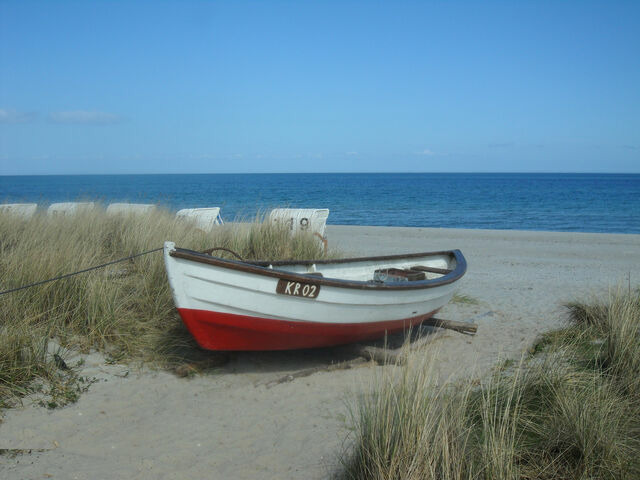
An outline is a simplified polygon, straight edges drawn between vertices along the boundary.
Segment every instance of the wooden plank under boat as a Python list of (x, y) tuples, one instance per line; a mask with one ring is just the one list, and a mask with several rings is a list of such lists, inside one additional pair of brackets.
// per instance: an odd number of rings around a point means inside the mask
[(278, 350), (319, 347), (376, 339), (417, 325), (434, 315), (453, 297), (457, 281), (466, 273), (466, 260), (459, 250), (331, 260), (248, 262), (224, 259), (195, 251), (179, 248), (172, 242), (165, 242), (164, 249), (165, 264), (175, 304), (185, 324), (201, 347), (212, 350)]

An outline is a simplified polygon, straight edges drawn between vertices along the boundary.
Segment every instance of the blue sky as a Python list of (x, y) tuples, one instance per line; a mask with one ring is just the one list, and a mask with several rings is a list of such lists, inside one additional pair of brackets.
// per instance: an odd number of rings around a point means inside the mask
[(517, 172), (640, 172), (640, 2), (265, 2), (37, 2), (0, 0), (0, 174), (300, 172), (382, 171)]

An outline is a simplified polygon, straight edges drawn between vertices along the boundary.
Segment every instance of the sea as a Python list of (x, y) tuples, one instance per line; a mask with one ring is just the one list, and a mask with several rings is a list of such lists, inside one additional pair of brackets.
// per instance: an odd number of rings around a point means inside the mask
[(285, 174), (185, 174), (0, 176), (0, 203), (37, 202), (41, 209), (54, 202), (93, 200), (107, 204), (113, 202), (154, 203), (172, 209), (219, 206), (224, 221), (249, 220), (276, 207), (331, 209), (327, 224), (484, 229), (625, 233), (640, 233), (640, 174), (436, 173), (289, 173)]

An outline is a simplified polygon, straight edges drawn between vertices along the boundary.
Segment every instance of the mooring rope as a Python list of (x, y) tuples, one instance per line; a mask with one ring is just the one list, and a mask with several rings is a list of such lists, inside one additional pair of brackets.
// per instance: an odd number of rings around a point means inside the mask
[(135, 258), (162, 250), (163, 250), (163, 246), (158, 248), (154, 249), (112, 261), (99, 265), (91, 267), (78, 271), (62, 275), (56, 277), (11, 289), (0, 292), (0, 296), (47, 283), (70, 277), (76, 275), (98, 269)]

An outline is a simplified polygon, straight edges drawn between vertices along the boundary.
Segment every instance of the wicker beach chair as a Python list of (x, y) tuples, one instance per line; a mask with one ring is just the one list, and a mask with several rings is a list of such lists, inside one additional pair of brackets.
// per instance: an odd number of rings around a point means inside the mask
[(181, 209), (176, 214), (177, 217), (194, 221), (197, 227), (205, 231), (210, 231), (217, 225), (221, 225), (224, 223), (221, 217), (219, 207), (209, 207), (205, 208), (199, 208)]
[(122, 203), (113, 203), (107, 206), (106, 211), (107, 215), (116, 215), (147, 214), (152, 212), (156, 209), (156, 205), (152, 204), (144, 204)]
[(26, 220), (30, 219), (35, 213), (37, 209), (37, 203), (21, 203), (19, 204), (0, 204), (0, 213), (7, 214), (15, 216), (20, 217)]
[(324, 245), (326, 252), (327, 246), (327, 240), (325, 235), (326, 223), (329, 213), (329, 209), (303, 209), (280, 208), (271, 210), (268, 219), (271, 223), (285, 223), (290, 229), (292, 234), (299, 232), (309, 232), (320, 238)]
[(82, 211), (91, 210), (95, 208), (94, 202), (64, 202), (60, 203), (54, 203), (49, 206), (47, 210), (47, 216), (67, 216), (74, 215)]

